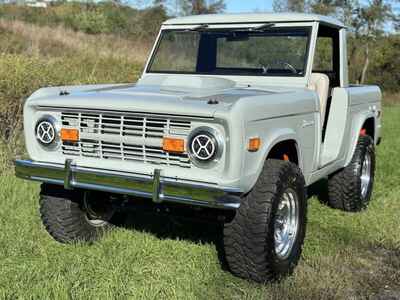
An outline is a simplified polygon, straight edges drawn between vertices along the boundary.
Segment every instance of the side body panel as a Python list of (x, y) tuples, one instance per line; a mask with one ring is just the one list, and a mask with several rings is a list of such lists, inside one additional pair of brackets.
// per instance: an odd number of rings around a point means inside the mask
[(351, 116), (349, 114), (349, 95), (345, 88), (335, 88), (333, 91), (332, 99), (328, 119), (327, 126), (324, 143), (322, 145), (321, 150), (320, 167), (326, 166), (327, 164), (331, 163), (339, 158), (339, 154), (341, 149), (343, 149), (344, 138), (345, 136), (346, 130), (349, 131), (349, 127), (348, 125), (351, 120)]
[(337, 157), (329, 163), (311, 174), (311, 175), (307, 182), (310, 184), (317, 181), (322, 178), (325, 177), (346, 166), (350, 163), (360, 134), (360, 131), (367, 120), (371, 118), (374, 120), (374, 142), (377, 143), (381, 133), (381, 92), (378, 86), (350, 86), (346, 88), (340, 88), (340, 97), (336, 100), (341, 101), (348, 101), (348, 111), (346, 119), (346, 125), (342, 142), (338, 141), (341, 145)]
[[(297, 150), (300, 167), (304, 174), (310, 174), (315, 170), (318, 150), (318, 128), (315, 124), (319, 124), (318, 103), (315, 93), (304, 88), (303, 92), (292, 93), (283, 95), (261, 98), (243, 99), (237, 104), (232, 112), (232, 120), (242, 120), (244, 134), (241, 140), (231, 141), (231, 154), (232, 159), (242, 157), (242, 168), (240, 169), (241, 187), (243, 191), (247, 192), (254, 186), (263, 167), (266, 159), (269, 153), (274, 146), (280, 142), (290, 140), (295, 142)], [(247, 148), (249, 139), (258, 136), (261, 140), (261, 149), (256, 152), (249, 152)]]

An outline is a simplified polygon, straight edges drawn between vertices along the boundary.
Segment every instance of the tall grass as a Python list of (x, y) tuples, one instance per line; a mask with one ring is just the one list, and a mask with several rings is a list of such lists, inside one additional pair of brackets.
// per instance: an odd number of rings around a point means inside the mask
[(154, 38), (157, 33), (162, 22), (166, 20), (167, 16), (167, 12), (162, 5), (155, 5), (151, 7), (143, 9), (136, 9), (131, 6), (119, 4), (115, 2), (109, 1), (79, 2), (81, 1), (54, 1), (45, 9), (39, 9), (23, 5), (14, 4), (14, 3), (0, 5), (0, 18), (11, 20), (18, 20), (43, 26), (56, 27), (60, 25), (66, 28), (91, 34), (109, 33), (122, 36), (134, 37), (143, 41), (147, 41)]
[(102, 35), (94, 37), (83, 33), (77, 33), (61, 28), (40, 27), (23, 23), (18, 21), (0, 21), (0, 147), (3, 149), (0, 160), (6, 161), (19, 154), (23, 151), (23, 144), (21, 136), (22, 122), (22, 112), (24, 100), (36, 90), (42, 87), (52, 86), (97, 83), (128, 82), (134, 82), (140, 73), (147, 50), (147, 46), (139, 46), (130, 41), (119, 38)]
[[(92, 35), (67, 29), (61, 26), (54, 27), (40, 26), (19, 21), (18, 20), (12, 21), (0, 19), (0, 34), (3, 30), (3, 34), (7, 32), (17, 37), (17, 39), (23, 39), (25, 43), (25, 49), (18, 49), (28, 54), (38, 56), (49, 57), (71, 55), (75, 53), (75, 55), (83, 53), (88, 56), (101, 57), (111, 59), (124, 59), (141, 64), (146, 60), (151, 42), (135, 41), (109, 34), (102, 34)], [(3, 39), (0, 47), (3, 52), (8, 53), (12, 52), (15, 47), (16, 38), (12, 38), (8, 40)]]

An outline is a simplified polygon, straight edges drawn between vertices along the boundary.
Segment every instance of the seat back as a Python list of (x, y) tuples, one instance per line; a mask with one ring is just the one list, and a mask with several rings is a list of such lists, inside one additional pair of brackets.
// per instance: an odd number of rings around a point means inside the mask
[(324, 124), (328, 98), (329, 92), (329, 78), (326, 74), (320, 73), (312, 73), (310, 82), (309, 87), (310, 89), (315, 91), (319, 97), (320, 105), (321, 124), (321, 128), (322, 128)]

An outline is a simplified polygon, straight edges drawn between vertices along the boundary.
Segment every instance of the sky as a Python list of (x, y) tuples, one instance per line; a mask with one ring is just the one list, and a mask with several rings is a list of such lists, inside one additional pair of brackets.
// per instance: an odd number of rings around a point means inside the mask
[(232, 13), (243, 12), (264, 11), (272, 11), (272, 0), (227, 0), (226, 3), (226, 12)]
[[(258, 11), (272, 11), (272, 6), (273, 0), (225, 0), (226, 8), (225, 12), (228, 13), (251, 12)], [(147, 6), (154, 1), (150, 0), (129, 0), (127, 1), (137, 8), (142, 8)], [(400, 11), (400, 4), (393, 1), (390, 1), (395, 11), (398, 12)], [(175, 5), (173, 3), (178, 2), (175, 0), (171, 0), (166, 2), (171, 4), (170, 5), (171, 10), (174, 10)], [(367, 0), (361, 0), (361, 2), (367, 2)]]
[[(227, 13), (255, 12), (256, 11), (260, 12), (267, 11), (271, 12), (273, 9), (273, 0), (225, 0), (226, 8), (224, 12)], [(134, 6), (139, 8), (143, 8), (148, 6), (154, 0), (128, 0), (129, 3)], [(166, 2), (169, 3), (170, 14), (176, 13), (176, 9), (175, 3), (179, 2), (176, 0), (170, 0)], [(389, 1), (392, 5), (394, 12), (399, 13), (400, 11), (400, 2)], [(393, 24), (389, 22), (386, 26), (385, 31), (394, 31)], [(367, 3), (369, 0), (359, 0), (363, 3)]]

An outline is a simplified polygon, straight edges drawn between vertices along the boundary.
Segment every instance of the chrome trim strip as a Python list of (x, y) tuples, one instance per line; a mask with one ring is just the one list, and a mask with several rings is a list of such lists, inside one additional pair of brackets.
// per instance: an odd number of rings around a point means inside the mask
[(64, 186), (66, 188), (77, 188), (102, 191), (111, 193), (124, 194), (153, 199), (154, 202), (159, 203), (164, 201), (192, 205), (225, 209), (235, 209), (239, 208), (241, 199), (239, 196), (233, 195), (242, 193), (241, 189), (220, 187), (215, 185), (207, 184), (200, 184), (196, 182), (180, 182), (161, 176), (161, 169), (156, 169), (153, 176), (143, 175), (113, 171), (99, 170), (76, 166), (72, 160), (67, 160), (64, 165), (38, 162), (27, 160), (15, 160), (15, 175), (20, 178)]

